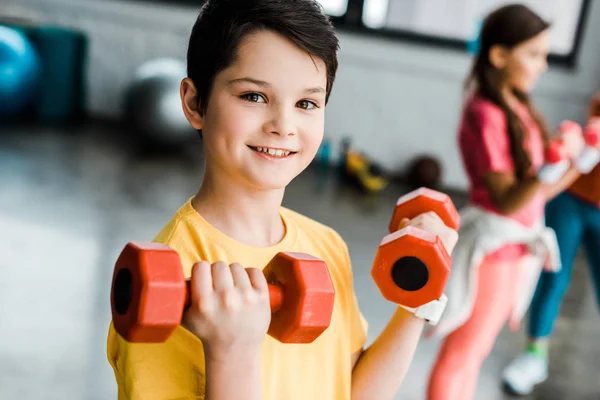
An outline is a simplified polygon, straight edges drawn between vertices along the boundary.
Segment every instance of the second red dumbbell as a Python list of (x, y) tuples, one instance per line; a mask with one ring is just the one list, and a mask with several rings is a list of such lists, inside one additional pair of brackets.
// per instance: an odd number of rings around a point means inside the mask
[(384, 237), (377, 251), (372, 270), (372, 276), (384, 297), (388, 300), (401, 305), (412, 308), (417, 308), (438, 300), (442, 298), (451, 267), (451, 258), (441, 241), (436, 235), (411, 226), (405, 227), (400, 227), (400, 221), (405, 218), (412, 219), (423, 213), (431, 211), (436, 212), (448, 227), (457, 231), (461, 220), (458, 212), (448, 195), (426, 188), (420, 188), (398, 199), (389, 227), (390, 234)]

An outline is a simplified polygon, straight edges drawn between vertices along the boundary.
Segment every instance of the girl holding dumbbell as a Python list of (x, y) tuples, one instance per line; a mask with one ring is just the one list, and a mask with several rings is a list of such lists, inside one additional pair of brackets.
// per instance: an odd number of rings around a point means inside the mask
[[(562, 269), (557, 273), (543, 272), (538, 283), (536, 291), (531, 304), (528, 328), (528, 341), (526, 350), (513, 361), (505, 370), (503, 376), (504, 386), (510, 391), (520, 395), (526, 395), (532, 392), (536, 385), (546, 380), (548, 375), (548, 342), (564, 295), (569, 284), (573, 263), (579, 246), (583, 244), (589, 265), (599, 304), (600, 300), (600, 237), (600, 166), (597, 166), (589, 172), (583, 175), (565, 191), (549, 202), (546, 207), (546, 224), (555, 231), (560, 249)], [(600, 134), (600, 90), (591, 101), (588, 117), (589, 123), (586, 130), (592, 136), (596, 130)], [(582, 172), (588, 172), (586, 167)]]
[(502, 327), (509, 319), (513, 328), (526, 311), (542, 267), (556, 268), (561, 265), (555, 233), (544, 225), (544, 207), (547, 201), (572, 183), (580, 175), (573, 162), (582, 152), (584, 145), (580, 127), (574, 123), (563, 123), (557, 139), (550, 139), (545, 121), (535, 108), (529, 95), (537, 80), (546, 69), (550, 43), (547, 22), (523, 5), (509, 5), (497, 9), (486, 17), (481, 31), (480, 48), (466, 83), (467, 99), (463, 109), (458, 138), (463, 164), (470, 182), (470, 204), (461, 211), (461, 224), (458, 243), (454, 250), (452, 271), (446, 289), (449, 300), (445, 313), (433, 334), (445, 336), (428, 384), (428, 400), (468, 400), (473, 398), (481, 366), (491, 350)]

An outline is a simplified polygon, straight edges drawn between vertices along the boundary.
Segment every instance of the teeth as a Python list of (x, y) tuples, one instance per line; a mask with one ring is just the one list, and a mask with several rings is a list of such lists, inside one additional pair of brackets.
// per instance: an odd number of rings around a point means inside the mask
[(256, 147), (256, 150), (270, 155), (278, 157), (287, 156), (290, 154), (290, 151), (286, 151), (279, 149), (275, 149), (259, 147)]

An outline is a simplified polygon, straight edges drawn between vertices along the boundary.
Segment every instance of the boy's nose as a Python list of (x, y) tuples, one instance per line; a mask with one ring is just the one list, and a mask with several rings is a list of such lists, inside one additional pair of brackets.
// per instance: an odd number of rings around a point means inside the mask
[(276, 134), (282, 136), (291, 136), (295, 135), (297, 130), (296, 125), (294, 119), (293, 111), (287, 110), (282, 107), (276, 107), (271, 114), (269, 120), (265, 126), (265, 132), (271, 134)]

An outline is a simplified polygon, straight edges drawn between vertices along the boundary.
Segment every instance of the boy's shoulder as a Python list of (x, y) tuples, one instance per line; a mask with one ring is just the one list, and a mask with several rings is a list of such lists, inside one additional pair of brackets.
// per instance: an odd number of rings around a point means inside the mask
[(319, 241), (321, 242), (326, 241), (334, 245), (341, 246), (345, 248), (347, 247), (345, 241), (335, 229), (325, 224), (307, 216), (291, 209), (282, 206), (281, 211), (282, 215), (286, 220), (291, 221), (295, 224), (302, 235), (310, 237), (312, 241)]
[(167, 223), (163, 226), (155, 237), (154, 241), (162, 243), (167, 244), (172, 241), (178, 231), (185, 230), (189, 229), (190, 205), (190, 200), (189, 200), (181, 206), (176, 211), (169, 219)]

